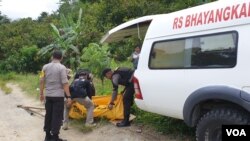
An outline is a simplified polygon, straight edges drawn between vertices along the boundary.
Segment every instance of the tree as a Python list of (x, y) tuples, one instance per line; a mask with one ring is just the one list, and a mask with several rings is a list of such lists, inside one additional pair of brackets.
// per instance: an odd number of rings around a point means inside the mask
[(53, 42), (45, 47), (42, 48), (39, 52), (40, 55), (44, 55), (53, 50), (54, 49), (59, 49), (63, 51), (64, 59), (64, 63), (71, 68), (76, 69), (80, 62), (80, 52), (78, 47), (77, 42), (76, 42), (80, 32), (79, 27), (80, 29), (82, 13), (82, 8), (81, 10), (80, 8), (77, 22), (74, 22), (72, 17), (69, 14), (66, 18), (64, 15), (65, 14), (60, 14), (60, 18), (62, 27), (60, 28), (59, 28), (52, 23), (50, 24), (53, 30), (52, 29), (53, 32), (52, 33), (55, 39), (54, 42)]
[(0, 25), (3, 24), (10, 23), (10, 19), (5, 15), (2, 15), (1, 10), (0, 12)]
[[(11, 22), (10, 23), (0, 24), (0, 36), (1, 40), (0, 45), (0, 62), (1, 66), (0, 71), (14, 71), (19, 72), (23, 66), (23, 64), (19, 62), (22, 59), (20, 55), (23, 49), (32, 46), (37, 46), (38, 50), (43, 46), (47, 45), (51, 43), (51, 36), (49, 33), (49, 24), (44, 22), (39, 23), (36, 21), (34, 21), (30, 18), (26, 18)], [(28, 72), (36, 72), (38, 67), (28, 65), (26, 66), (31, 68), (24, 69)], [(45, 62), (43, 61), (39, 62), (35, 62), (34, 64), (35, 64), (39, 66)], [(46, 58), (42, 58), (46, 61), (48, 61)], [(33, 63), (33, 60), (29, 63)]]
[(110, 64), (111, 60), (109, 56), (109, 50), (107, 45), (101, 46), (95, 43), (91, 43), (87, 46), (89, 47), (85, 47), (82, 52), (83, 52), (83, 55), (81, 57), (81, 61), (80, 68), (86, 68), (90, 70), (94, 75), (99, 77), (100, 78), (101, 78), (101, 74), (102, 70), (106, 67), (108, 67), (112, 64)]
[(38, 18), (38, 20), (37, 18), (38, 22), (42, 22), (43, 21), (47, 18), (49, 14), (46, 12), (42, 12)]
[(32, 72), (36, 73), (37, 71), (38, 70), (39, 70), (41, 66), (39, 64), (41, 58), (38, 58), (37, 55), (38, 50), (39, 50), (37, 46), (33, 45), (34, 46), (25, 46), (20, 49), (20, 53), (18, 54), (19, 58), (18, 63), (22, 65), (16, 65), (19, 66), (18, 70), (20, 71), (18, 72), (23, 72), (27, 73), (28, 72)]

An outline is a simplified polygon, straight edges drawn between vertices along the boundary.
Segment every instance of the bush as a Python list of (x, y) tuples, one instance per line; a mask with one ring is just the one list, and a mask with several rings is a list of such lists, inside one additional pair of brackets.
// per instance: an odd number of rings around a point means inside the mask
[(0, 65), (0, 69), (1, 73), (6, 73), (10, 71), (16, 71), (16, 73), (19, 69), (17, 68), (21, 66), (20, 65), (19, 60), (20, 60), (18, 56), (20, 56), (16, 53), (11, 54), (13, 55), (8, 56), (8, 58), (7, 58), (3, 61), (2, 61)]
[(20, 54), (20, 62), (19, 66), (20, 64), (19, 70), (20, 68), (20, 72), (32, 72), (36, 73), (41, 67), (41, 65), (38, 56), (37, 58), (37, 54), (39, 50), (37, 47), (38, 46), (32, 45), (34, 46), (26, 46), (22, 48), (21, 47)]
[(15, 77), (16, 73), (14, 72), (11, 72), (7, 73), (2, 73), (1, 72), (0, 77), (2, 81), (7, 81), (15, 79)]
[(28, 73), (28, 72), (37, 73), (37, 71), (41, 69), (42, 65), (45, 63), (47, 63), (49, 57), (47, 56), (42, 56), (40, 59), (37, 55), (37, 52), (40, 50), (36, 47), (38, 46), (32, 45), (34, 46), (25, 46), (23, 47), (18, 51), (12, 54), (6, 59), (5, 60), (0, 62), (0, 71), (4, 73), (11, 71), (17, 72), (21, 72)]

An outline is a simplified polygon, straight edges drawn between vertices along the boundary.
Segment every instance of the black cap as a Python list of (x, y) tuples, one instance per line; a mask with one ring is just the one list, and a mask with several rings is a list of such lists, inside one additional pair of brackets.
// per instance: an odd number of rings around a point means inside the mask
[(80, 71), (79, 76), (84, 76), (88, 74), (85, 72), (81, 72)]
[(60, 59), (58, 60), (62, 59), (62, 51), (60, 50), (54, 50), (52, 54), (53, 58), (56, 59)]
[(102, 72), (102, 76), (105, 76), (106, 74), (107, 73), (112, 70), (110, 69), (112, 68), (105, 68)]

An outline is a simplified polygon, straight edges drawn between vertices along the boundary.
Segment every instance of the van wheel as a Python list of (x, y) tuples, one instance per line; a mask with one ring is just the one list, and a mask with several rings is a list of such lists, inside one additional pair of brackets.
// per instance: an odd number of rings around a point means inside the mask
[(219, 109), (214, 109), (205, 114), (200, 120), (196, 128), (196, 140), (199, 141), (221, 141), (222, 139), (222, 134), (221, 127), (223, 123), (223, 125), (232, 124), (248, 124), (248, 120), (249, 116), (243, 112), (235, 109), (225, 108), (217, 108)]

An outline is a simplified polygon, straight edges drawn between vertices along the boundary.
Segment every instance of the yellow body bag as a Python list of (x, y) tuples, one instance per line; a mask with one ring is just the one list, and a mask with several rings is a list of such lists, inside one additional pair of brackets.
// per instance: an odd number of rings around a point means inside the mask
[[(94, 117), (104, 117), (111, 120), (120, 120), (124, 118), (123, 115), (123, 98), (121, 94), (120, 93), (117, 97), (116, 101), (114, 102), (115, 104), (112, 110), (110, 110), (108, 109), (108, 105), (110, 101), (111, 97), (111, 95), (107, 96), (94, 96), (93, 95), (92, 100), (95, 106), (94, 111), (93, 113)], [(75, 119), (80, 119), (85, 117), (87, 112), (87, 111), (84, 106), (80, 104), (77, 102), (73, 102), (70, 109), (69, 113), (69, 117)]]

